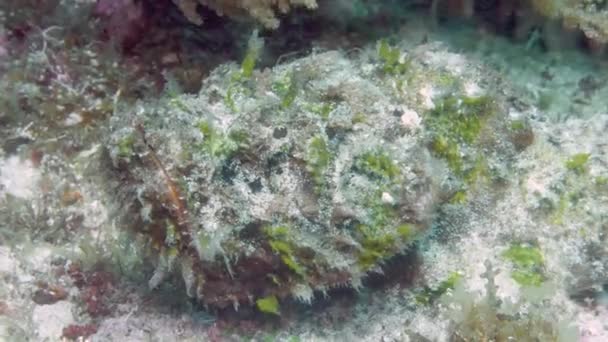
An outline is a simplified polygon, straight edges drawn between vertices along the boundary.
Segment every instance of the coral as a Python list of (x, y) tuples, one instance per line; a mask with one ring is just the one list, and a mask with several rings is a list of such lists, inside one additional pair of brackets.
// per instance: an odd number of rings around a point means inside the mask
[(227, 15), (231, 17), (237, 17), (250, 16), (268, 28), (277, 28), (279, 25), (279, 21), (276, 16), (277, 10), (281, 13), (288, 13), (292, 7), (305, 7), (309, 9), (315, 9), (317, 6), (316, 0), (256, 0), (252, 1), (232, 0), (173, 0), (188, 19), (194, 23), (201, 25), (203, 21), (196, 11), (197, 4), (200, 4), (209, 7), (221, 15)]
[(590, 40), (596, 41), (604, 44), (608, 42), (608, 8), (605, 1), (601, 0), (580, 1), (576, 0), (530, 0), (533, 7), (545, 16), (558, 19), (562, 21), (566, 27), (577, 28), (583, 31)]

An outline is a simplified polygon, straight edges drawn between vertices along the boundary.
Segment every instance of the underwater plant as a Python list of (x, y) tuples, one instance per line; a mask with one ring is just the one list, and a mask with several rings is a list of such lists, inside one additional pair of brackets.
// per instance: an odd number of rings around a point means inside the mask
[(539, 248), (537, 247), (521, 244), (512, 244), (502, 255), (504, 258), (512, 262), (514, 266), (511, 276), (518, 284), (525, 286), (540, 286), (545, 281), (545, 277), (542, 271), (544, 264), (543, 257)]
[(485, 295), (478, 299), (472, 294), (467, 292), (462, 284), (458, 284), (450, 294), (442, 296), (441, 300), (451, 308), (446, 314), (452, 322), (450, 330), (450, 341), (498, 341), (523, 340), (552, 341), (571, 341), (576, 339), (577, 331), (563, 322), (554, 321), (545, 304), (536, 300), (521, 299), (513, 303), (505, 303), (496, 296), (498, 288), (494, 281), (495, 274), (489, 262), (486, 262), (486, 271), (483, 276), (486, 280)]

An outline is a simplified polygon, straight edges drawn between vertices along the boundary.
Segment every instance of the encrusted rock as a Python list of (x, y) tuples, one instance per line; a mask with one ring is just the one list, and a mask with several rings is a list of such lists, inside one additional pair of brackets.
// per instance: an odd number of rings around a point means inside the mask
[[(213, 71), (197, 96), (177, 95), (170, 88), (158, 102), (123, 111), (113, 118), (106, 156), (112, 170), (109, 188), (123, 219), (120, 224), (146, 237), (157, 258), (157, 270), (149, 281), (153, 287), (172, 274), (181, 274), (187, 285), (187, 293), (209, 306), (223, 307), (290, 296), (309, 303), (314, 290), (323, 291), (338, 286), (359, 286), (367, 273), (381, 270), (384, 261), (408, 249), (427, 229), (434, 209), (439, 203), (466, 201), (465, 193), (479, 187), (480, 180), (492, 180), (492, 167), (504, 161), (493, 157), (498, 151), (508, 154), (515, 150), (506, 139), (499, 140), (506, 121), (498, 100), (487, 96), (472, 97), (460, 94), (462, 78), (471, 81), (481, 77), (474, 71), (469, 75), (455, 75), (420, 60), (423, 50), (406, 62), (394, 61), (391, 69), (381, 65), (389, 62), (380, 55), (380, 64), (373, 72), (361, 71), (368, 62), (348, 59), (338, 52), (326, 52), (276, 67), (265, 75), (265, 89), (256, 79), (263, 76), (228, 64)], [(429, 112), (417, 96), (421, 89), (433, 89), (437, 106)], [(403, 114), (393, 116), (394, 108), (407, 108), (407, 113), (421, 113), (405, 121)]]

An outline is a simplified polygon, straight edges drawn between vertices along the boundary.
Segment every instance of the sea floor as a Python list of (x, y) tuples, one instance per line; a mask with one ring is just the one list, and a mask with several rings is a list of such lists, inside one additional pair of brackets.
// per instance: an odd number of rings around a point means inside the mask
[[(605, 62), (575, 51), (541, 51), (537, 46), (509, 41), (472, 28), (436, 28), (428, 23), (411, 21), (399, 32), (400, 46), (406, 50), (425, 45), (434, 47), (429, 63), (456, 70), (469, 63), (483, 65), (499, 74), (508, 86), (503, 91), (512, 102), (510, 117), (530, 120), (535, 140), (515, 159), (515, 179), (497, 193), (481, 194), (465, 206), (447, 205), (440, 211), (428, 237), (417, 246), (416, 256), (408, 255), (391, 260), (392, 271), (371, 280), (365, 290), (337, 289), (326, 299), (320, 294), (312, 305), (293, 303), (286, 314), (278, 318), (257, 317), (244, 308), (238, 313), (208, 312), (191, 301), (174, 296), (184, 290), (169, 286), (151, 292), (139, 273), (121, 269), (122, 260), (107, 260), (107, 251), (96, 251), (97, 239), (115, 236), (123, 255), (138, 259), (137, 253), (108, 216), (109, 202), (85, 160), (99, 147), (99, 134), (85, 130), (104, 132), (103, 124), (92, 126), (76, 125), (83, 117), (49, 125), (49, 119), (31, 117), (1, 130), (12, 134), (0, 138), (3, 147), (0, 158), (0, 256), (0, 341), (56, 341), (73, 336), (85, 336), (92, 341), (416, 341), (471, 340), (461, 336), (490, 336), (479, 328), (525, 312), (531, 321), (539, 317), (554, 324), (560, 341), (608, 341), (608, 330), (608, 178), (608, 75)], [(534, 266), (543, 277), (541, 286), (522, 287), (517, 281), (518, 264), (504, 255), (520, 247), (540, 258)], [(425, 305), (418, 295), (441, 288), (454, 274), (459, 281)], [(40, 168), (40, 149), (26, 146), (44, 146), (45, 169)], [(120, 269), (95, 268), (100, 259)], [(519, 340), (534, 340), (534, 335)], [(5, 62), (6, 73), (12, 66)]]

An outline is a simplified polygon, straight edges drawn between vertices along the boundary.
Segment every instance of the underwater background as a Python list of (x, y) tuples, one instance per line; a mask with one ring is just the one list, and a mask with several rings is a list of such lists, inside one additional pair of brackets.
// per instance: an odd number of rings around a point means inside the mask
[(608, 341), (608, 136), (608, 1), (597, 0), (0, 0), (0, 341)]

